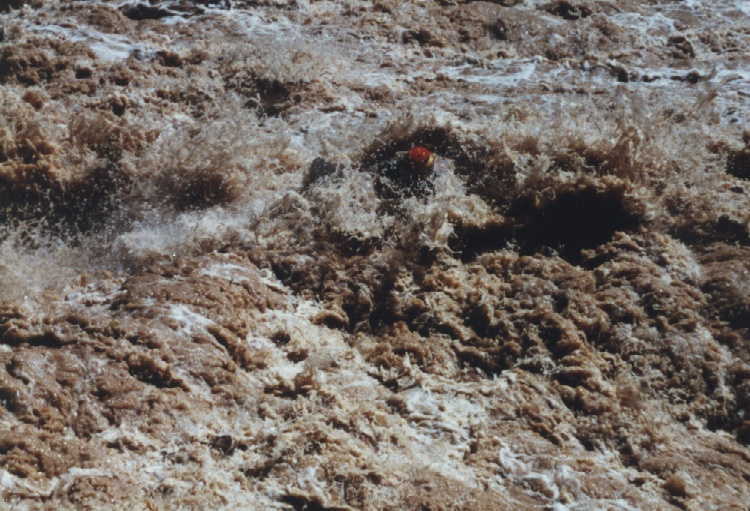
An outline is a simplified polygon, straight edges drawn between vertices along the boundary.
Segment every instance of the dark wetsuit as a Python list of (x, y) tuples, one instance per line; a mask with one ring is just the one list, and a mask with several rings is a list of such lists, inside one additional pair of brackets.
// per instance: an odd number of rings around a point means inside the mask
[[(420, 165), (411, 161), (405, 153), (397, 153), (390, 159), (379, 162), (374, 166), (366, 169), (376, 174), (376, 190), (381, 199), (399, 199), (411, 196), (422, 198), (431, 194), (434, 190), (434, 173), (431, 166)], [(343, 167), (327, 161), (322, 158), (316, 158), (311, 164), (303, 180), (302, 191), (306, 190), (328, 176), (343, 178)]]
[(383, 188), (384, 196), (398, 197), (414, 196), (422, 198), (430, 194), (434, 191), (432, 168), (419, 165), (412, 162), (405, 154), (397, 153), (392, 159), (381, 162), (376, 169), (380, 178), (384, 177), (388, 180), (379, 179), (378, 187)]

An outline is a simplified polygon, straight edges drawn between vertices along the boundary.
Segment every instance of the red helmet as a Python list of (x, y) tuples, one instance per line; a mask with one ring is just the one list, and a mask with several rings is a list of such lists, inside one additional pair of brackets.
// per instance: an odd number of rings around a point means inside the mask
[(424, 168), (430, 168), (434, 165), (435, 155), (431, 151), (426, 148), (422, 146), (415, 146), (410, 149), (408, 153), (408, 157), (411, 163), (416, 166)]

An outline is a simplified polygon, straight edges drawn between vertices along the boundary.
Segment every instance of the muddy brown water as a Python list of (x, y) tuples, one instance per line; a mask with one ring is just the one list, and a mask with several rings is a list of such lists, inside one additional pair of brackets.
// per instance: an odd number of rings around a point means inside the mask
[[(743, 1), (363, 1), (265, 0), (139, 2), (18, 0), (0, 6), (0, 509), (213, 509), (750, 510), (750, 234), (747, 227), (750, 202), (750, 11)], [(414, 180), (402, 158), (416, 145), (435, 153), (434, 167)]]

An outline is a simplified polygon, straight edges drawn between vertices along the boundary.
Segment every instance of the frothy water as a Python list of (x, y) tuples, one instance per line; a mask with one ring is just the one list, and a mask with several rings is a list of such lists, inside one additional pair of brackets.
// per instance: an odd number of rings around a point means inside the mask
[[(98, 481), (115, 502), (159, 505), (172, 497), (185, 506), (198, 484), (208, 486), (203, 507), (243, 507), (262, 501), (277, 508), (380, 508), (465, 500), (470, 508), (579, 510), (660, 508), (669, 505), (721, 508), (750, 495), (743, 470), (747, 443), (747, 334), (748, 157), (750, 102), (750, 7), (743, 1), (621, 2), (557, 1), (485, 2), (236, 2), (105, 2), (28, 4), (6, 15), (0, 58), (0, 197), (3, 201), (0, 264), (3, 334), (0, 424), (26, 432), (34, 442), (0, 437), (0, 485), (21, 507), (38, 498), (71, 499), (83, 481)], [(417, 144), (437, 155), (425, 183), (403, 173), (419, 171), (404, 155)], [(714, 495), (707, 457), (728, 456), (721, 474), (737, 495)], [(58, 436), (76, 443), (58, 464), (44, 456)], [(80, 359), (97, 371), (74, 373)]]

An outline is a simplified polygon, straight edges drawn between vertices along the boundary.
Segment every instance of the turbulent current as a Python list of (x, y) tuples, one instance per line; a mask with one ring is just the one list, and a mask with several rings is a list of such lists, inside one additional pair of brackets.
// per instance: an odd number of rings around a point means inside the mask
[(409, 0), (0, 0), (0, 510), (220, 510), (750, 510), (750, 6), (744, 0)]

